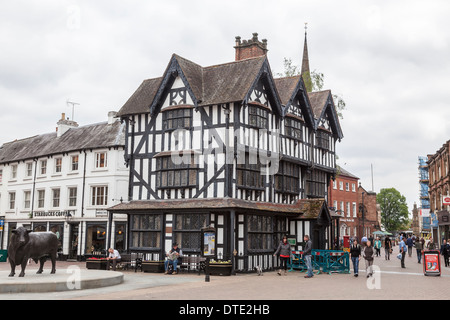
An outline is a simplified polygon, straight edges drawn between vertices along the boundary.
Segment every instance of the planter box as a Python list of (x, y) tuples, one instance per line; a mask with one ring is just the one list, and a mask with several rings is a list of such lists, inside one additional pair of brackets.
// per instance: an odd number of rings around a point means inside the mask
[(231, 274), (232, 265), (227, 263), (223, 264), (217, 263), (210, 263), (208, 269), (208, 273), (211, 275), (226, 276), (230, 276)]
[(86, 268), (88, 269), (105, 270), (106, 270), (107, 260), (92, 260), (88, 259), (87, 261), (86, 259)]
[(159, 273), (164, 272), (164, 262), (162, 261), (143, 261), (142, 264), (142, 271), (144, 272), (148, 272)]

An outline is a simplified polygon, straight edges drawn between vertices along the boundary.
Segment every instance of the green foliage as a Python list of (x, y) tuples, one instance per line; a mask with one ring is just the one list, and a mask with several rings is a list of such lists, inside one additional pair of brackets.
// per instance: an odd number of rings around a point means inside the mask
[[(323, 90), (324, 84), (324, 74), (314, 70), (309, 73), (307, 72), (303, 73), (302, 76), (307, 92), (319, 91)], [(301, 71), (300, 67), (293, 64), (291, 58), (287, 58), (285, 57), (283, 62), (284, 66), (284, 72), (275, 74), (279, 77), (289, 77), (296, 76), (300, 75)], [(337, 113), (340, 119), (343, 119), (342, 111), (345, 109), (346, 105), (344, 100), (340, 96), (333, 94), (333, 98), (335, 105)]]
[(381, 222), (384, 227), (386, 231), (392, 231), (408, 229), (410, 222), (408, 214), (408, 208), (406, 203), (406, 199), (399, 191), (394, 188), (387, 188), (381, 189), (377, 196), (377, 202), (380, 206), (381, 212)]

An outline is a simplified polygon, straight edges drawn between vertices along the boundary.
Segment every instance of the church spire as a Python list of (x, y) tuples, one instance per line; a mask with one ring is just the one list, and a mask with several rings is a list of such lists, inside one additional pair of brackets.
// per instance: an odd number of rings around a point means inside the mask
[(312, 84), (310, 70), (309, 64), (309, 60), (307, 44), (307, 23), (305, 23), (305, 34), (304, 43), (303, 54), (302, 63), (301, 74), (303, 78), (307, 91), (310, 92), (312, 91)]

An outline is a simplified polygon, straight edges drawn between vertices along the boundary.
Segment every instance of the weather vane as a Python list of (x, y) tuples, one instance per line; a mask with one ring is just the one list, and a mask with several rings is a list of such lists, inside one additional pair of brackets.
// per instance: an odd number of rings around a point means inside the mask
[(305, 30), (305, 35), (307, 32), (307, 24), (309, 23), (305, 22), (304, 25), (305, 23), (305, 28), (304, 26)]

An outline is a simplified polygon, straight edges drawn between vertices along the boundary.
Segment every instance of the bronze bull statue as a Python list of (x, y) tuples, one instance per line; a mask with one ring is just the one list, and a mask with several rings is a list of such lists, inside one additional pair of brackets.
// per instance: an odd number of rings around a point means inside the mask
[(50, 256), (52, 263), (52, 268), (51, 272), (53, 275), (56, 271), (55, 267), (58, 245), (57, 235), (52, 232), (32, 232), (22, 227), (20, 227), (12, 231), (12, 233), (8, 249), (8, 257), (11, 268), (10, 278), (15, 275), (15, 267), (21, 264), (21, 272), (18, 277), (24, 277), (27, 263), (30, 258), (34, 260), (36, 263), (40, 262), (40, 266), (36, 274), (42, 273), (44, 264), (48, 256)]

